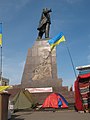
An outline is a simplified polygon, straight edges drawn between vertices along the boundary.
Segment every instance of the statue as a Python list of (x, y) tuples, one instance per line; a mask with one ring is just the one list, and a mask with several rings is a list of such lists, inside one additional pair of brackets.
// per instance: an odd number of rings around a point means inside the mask
[(41, 17), (38, 28), (36, 29), (39, 31), (37, 40), (38, 39), (41, 39), (44, 33), (45, 33), (45, 38), (49, 38), (49, 33), (51, 21), (50, 18), (50, 12), (52, 12), (51, 9), (44, 8), (42, 13)]

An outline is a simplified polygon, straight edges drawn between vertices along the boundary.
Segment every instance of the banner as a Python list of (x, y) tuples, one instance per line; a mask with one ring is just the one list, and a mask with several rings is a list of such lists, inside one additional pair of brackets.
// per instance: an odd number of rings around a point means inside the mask
[(45, 88), (25, 88), (25, 90), (27, 90), (31, 93), (36, 93), (49, 92), (53, 92), (53, 91), (52, 87), (49, 87)]

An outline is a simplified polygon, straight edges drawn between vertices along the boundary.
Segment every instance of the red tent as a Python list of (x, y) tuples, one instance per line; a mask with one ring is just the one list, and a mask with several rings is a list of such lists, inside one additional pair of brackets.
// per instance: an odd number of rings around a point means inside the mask
[(82, 111), (88, 108), (89, 104), (88, 106), (88, 100), (90, 96), (89, 97), (90, 93), (90, 89), (89, 91), (90, 85), (90, 81), (89, 83), (90, 79), (90, 73), (86, 74), (80, 75), (76, 78), (78, 79), (76, 80), (74, 85), (75, 89), (75, 106), (78, 111)]
[(57, 93), (53, 93), (49, 95), (45, 100), (42, 106), (42, 108), (60, 108), (58, 107), (64, 108), (68, 108), (68, 104), (64, 97), (61, 95)]

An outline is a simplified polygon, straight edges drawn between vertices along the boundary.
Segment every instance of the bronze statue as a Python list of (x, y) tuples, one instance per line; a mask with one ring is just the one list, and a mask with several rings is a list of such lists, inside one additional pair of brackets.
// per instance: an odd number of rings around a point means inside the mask
[(52, 12), (51, 9), (44, 8), (42, 13), (41, 17), (38, 28), (36, 29), (39, 31), (38, 36), (38, 40), (39, 38), (40, 40), (45, 32), (45, 38), (49, 38), (49, 33), (51, 21), (50, 18), (50, 12)]

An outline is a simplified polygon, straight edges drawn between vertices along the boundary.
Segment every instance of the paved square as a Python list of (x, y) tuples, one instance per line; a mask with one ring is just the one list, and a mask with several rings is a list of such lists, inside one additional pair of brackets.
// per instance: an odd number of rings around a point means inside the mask
[(34, 111), (32, 112), (17, 112), (13, 114), (12, 119), (13, 120), (89, 120), (90, 118), (90, 113), (80, 113), (73, 111), (55, 111), (57, 112), (49, 111)]

